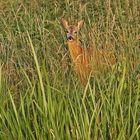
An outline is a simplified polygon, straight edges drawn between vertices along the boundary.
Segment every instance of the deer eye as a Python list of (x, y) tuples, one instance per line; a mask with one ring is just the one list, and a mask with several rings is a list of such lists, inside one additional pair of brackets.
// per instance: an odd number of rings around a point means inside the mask
[(74, 34), (77, 34), (77, 31), (75, 31)]

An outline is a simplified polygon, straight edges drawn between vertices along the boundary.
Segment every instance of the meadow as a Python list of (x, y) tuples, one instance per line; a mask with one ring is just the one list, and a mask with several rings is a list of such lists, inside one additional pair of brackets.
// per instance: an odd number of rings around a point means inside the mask
[[(95, 0), (39, 0), (0, 0), (0, 139), (5, 140), (83, 140), (140, 140), (140, 54), (140, 40), (137, 39), (137, 35), (140, 34), (140, 0)], [(84, 25), (81, 31), (81, 39), (84, 46), (90, 45), (99, 48), (104, 46), (113, 45), (118, 62), (107, 71), (93, 76), (85, 87), (81, 85), (79, 80), (73, 69), (73, 65), (71, 62), (66, 42), (65, 32), (61, 24), (61, 18), (65, 18), (72, 23), (76, 22), (82, 18), (84, 21)]]

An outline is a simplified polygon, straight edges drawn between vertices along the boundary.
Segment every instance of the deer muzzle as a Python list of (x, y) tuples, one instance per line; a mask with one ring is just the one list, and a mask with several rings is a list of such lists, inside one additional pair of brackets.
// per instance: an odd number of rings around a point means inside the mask
[(71, 40), (70, 41), (74, 39), (73, 36), (69, 33), (67, 33), (67, 40)]

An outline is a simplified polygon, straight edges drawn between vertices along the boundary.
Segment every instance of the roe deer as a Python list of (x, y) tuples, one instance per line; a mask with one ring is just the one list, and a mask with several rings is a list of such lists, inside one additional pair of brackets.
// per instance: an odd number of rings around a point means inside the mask
[(116, 58), (114, 54), (111, 51), (111, 53), (106, 50), (102, 49), (101, 50), (93, 49), (93, 47), (87, 47), (85, 48), (81, 46), (81, 43), (79, 39), (78, 33), (83, 24), (83, 20), (81, 20), (76, 24), (78, 25), (69, 25), (67, 21), (64, 19), (62, 19), (62, 24), (65, 29), (67, 32), (67, 41), (68, 47), (72, 61), (73, 61), (75, 70), (78, 75), (79, 75), (81, 81), (84, 85), (88, 82), (87, 81), (91, 74), (91, 72), (94, 72), (94, 67), (102, 65), (111, 65), (115, 63), (116, 62)]

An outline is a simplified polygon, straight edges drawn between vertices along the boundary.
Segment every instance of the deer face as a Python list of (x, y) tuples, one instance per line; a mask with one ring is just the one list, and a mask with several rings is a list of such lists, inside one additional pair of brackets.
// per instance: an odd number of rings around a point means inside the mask
[(80, 20), (77, 25), (69, 25), (67, 21), (64, 19), (62, 19), (62, 24), (65, 29), (67, 32), (66, 36), (67, 34), (67, 40), (69, 41), (73, 41), (77, 39), (78, 35), (78, 33), (83, 24), (83, 20)]

